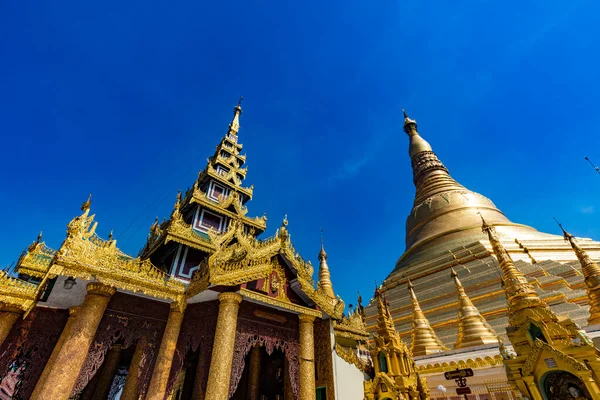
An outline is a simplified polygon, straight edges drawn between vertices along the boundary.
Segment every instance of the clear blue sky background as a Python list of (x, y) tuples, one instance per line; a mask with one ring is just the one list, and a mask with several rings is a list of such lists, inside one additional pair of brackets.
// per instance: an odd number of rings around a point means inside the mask
[[(155, 216), (169, 216), (177, 189), (190, 186), (225, 131), (239, 94), (245, 97), (240, 136), (248, 156), (248, 184), (255, 184), (255, 198), (249, 205), (251, 215), (267, 213), (270, 236), (288, 213), (293, 243), (305, 257), (318, 264), (319, 230), (323, 226), (334, 286), (348, 303), (354, 303), (357, 289), (370, 298), (375, 280), (383, 281), (404, 249), (404, 221), (411, 208), (414, 192), (400, 107), (404, 105), (457, 181), (491, 198), (514, 221), (532, 225), (545, 232), (558, 232), (551, 216), (556, 215), (574, 234), (600, 239), (599, 212), (600, 177), (582, 158), (587, 156), (600, 165), (600, 51), (600, 5), (597, 1), (431, 2), (408, 0), (298, 2), (114, 1), (92, 2), (64, 0), (32, 3), (3, 1), (0, 5), (0, 126), (3, 150), (0, 159), (0, 266), (8, 266), (43, 228), (46, 242), (57, 249), (65, 235), (65, 226), (91, 191), (102, 237), (114, 228), (120, 248), (136, 255)], [(157, 202), (124, 235), (120, 233), (156, 198)]]

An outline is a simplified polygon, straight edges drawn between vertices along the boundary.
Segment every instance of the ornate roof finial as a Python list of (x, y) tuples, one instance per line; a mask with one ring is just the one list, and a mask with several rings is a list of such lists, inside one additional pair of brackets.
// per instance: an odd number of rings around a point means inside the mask
[(416, 356), (432, 354), (448, 350), (443, 344), (436, 334), (423, 312), (416, 296), (412, 282), (408, 278), (408, 288), (411, 299), (413, 311), (412, 316), (412, 329), (411, 350), (413, 355)]
[(588, 325), (600, 324), (600, 266), (592, 260), (585, 250), (583, 250), (577, 242), (574, 236), (567, 232), (561, 224), (554, 218), (557, 223), (563, 232), (564, 239), (569, 242), (577, 257), (581, 265), (584, 276), (584, 280), (586, 284), (590, 308), (590, 316), (588, 320)]
[(458, 333), (454, 349), (497, 343), (498, 339), (497, 335), (474, 305), (466, 293), (461, 283), (455, 270), (451, 268), (451, 275), (454, 280), (457, 290), (459, 307), (458, 312), (459, 319), (458, 328)]
[(322, 228), (321, 230), (321, 249), (319, 253), (318, 258), (320, 262), (318, 288), (323, 292), (330, 298), (335, 299), (335, 295), (333, 289), (331, 281), (330, 273), (327, 262), (327, 255), (324, 249), (322, 237)]
[(241, 103), (244, 97), (240, 96), (238, 103), (234, 108), (234, 115), (232, 121), (229, 125), (229, 134), (237, 135), (240, 127), (239, 122), (239, 117), (242, 113)]
[(87, 200), (82, 204), (81, 209), (81, 210), (85, 212), (89, 210), (91, 206), (92, 200), (92, 195), (91, 192)]
[(36, 242), (36, 243), (40, 243), (42, 240), (43, 232), (41, 229), (37, 237)]
[(113, 239), (113, 231), (111, 228), (111, 232), (110, 230), (108, 237), (108, 241), (112, 241)]
[(327, 260), (327, 254), (324, 249), (323, 230), (323, 228), (321, 228), (320, 233), (321, 248), (319, 253), (318, 258), (320, 260)]
[(403, 128), (405, 132), (411, 136), (417, 133), (417, 125), (416, 121), (408, 117), (407, 113), (403, 107), (402, 110), (404, 118), (404, 124)]

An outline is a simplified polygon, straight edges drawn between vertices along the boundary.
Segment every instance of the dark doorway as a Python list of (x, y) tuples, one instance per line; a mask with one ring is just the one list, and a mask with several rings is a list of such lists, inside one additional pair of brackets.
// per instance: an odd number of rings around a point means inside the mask
[(592, 399), (583, 382), (579, 378), (572, 374), (564, 371), (557, 371), (546, 374), (543, 380), (543, 389), (546, 400), (583, 400)]

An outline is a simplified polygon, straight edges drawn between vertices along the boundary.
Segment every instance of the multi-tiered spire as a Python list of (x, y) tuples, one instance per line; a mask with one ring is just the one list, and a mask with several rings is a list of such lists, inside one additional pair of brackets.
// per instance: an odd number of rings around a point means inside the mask
[(377, 288), (374, 296), (376, 300), (377, 304), (378, 315), (377, 324), (377, 333), (380, 338), (384, 338), (387, 342), (394, 341), (398, 339), (398, 335), (395, 329), (393, 319), (390, 312), (388, 303), (381, 291)]
[(573, 236), (563, 228), (562, 224), (558, 223), (563, 233), (565, 240), (569, 242), (581, 264), (587, 289), (590, 308), (590, 316), (587, 323), (590, 325), (600, 324), (600, 267), (597, 263), (593, 262), (589, 255), (581, 248)]
[(457, 339), (454, 346), (455, 349), (482, 345), (498, 343), (498, 337), (494, 331), (472, 302), (466, 293), (454, 269), (452, 269), (451, 274), (456, 286), (458, 297), (459, 307), (458, 314), (459, 318)]
[(438, 353), (449, 349), (443, 345), (443, 344), (436, 334), (422, 311), (414, 290), (413, 284), (408, 279), (408, 288), (411, 299), (413, 311), (412, 314), (412, 334), (411, 345), (412, 355), (417, 356)]
[(247, 167), (244, 167), (246, 156), (240, 153), (243, 147), (238, 141), (242, 109), (241, 98), (234, 108), (232, 119), (228, 126), (227, 132), (216, 147), (215, 153), (209, 158), (206, 168), (200, 172), (192, 188), (188, 189), (183, 196), (179, 193), (170, 219), (160, 224), (155, 223), (151, 227), (148, 241), (141, 254), (141, 258), (150, 258), (164, 269), (183, 279), (191, 279), (191, 275), (203, 259), (216, 249), (209, 236), (209, 231), (224, 232), (233, 220), (241, 223), (248, 234), (256, 237), (266, 229), (266, 217), (248, 217), (246, 204), (253, 196), (253, 186), (245, 187), (243, 183), (247, 173)]

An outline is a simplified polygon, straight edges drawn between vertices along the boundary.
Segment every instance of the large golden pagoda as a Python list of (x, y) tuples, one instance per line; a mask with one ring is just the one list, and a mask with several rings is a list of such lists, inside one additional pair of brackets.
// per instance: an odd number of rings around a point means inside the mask
[(344, 314), (344, 303), (335, 293), (324, 247), (319, 252), (320, 265), (316, 282), (314, 267), (293, 248), (287, 216), (273, 236), (262, 240), (256, 237), (266, 229), (266, 217), (249, 217), (246, 203), (252, 198), (253, 188), (242, 185), (247, 172), (238, 137), (242, 107), (238, 102), (227, 132), (189, 190), (178, 193), (169, 219), (152, 224), (147, 241), (137, 258), (120, 251), (111, 233), (106, 240), (98, 235), (91, 197), (81, 206), (82, 213), (69, 222), (65, 240), (56, 251), (45, 245), (41, 236), (21, 255), (16, 267), (17, 276), (0, 270), (0, 399), (66, 400), (70, 399), (175, 400), (307, 400), (362, 399), (364, 374), (371, 369), (369, 358), (362, 353), (368, 337), (362, 313)]
[[(504, 292), (500, 266), (486, 235), (482, 233), (480, 215), (495, 229), (499, 241), (534, 289), (539, 299), (550, 307), (559, 318), (567, 318), (587, 331), (590, 338), (600, 337), (598, 298), (600, 291), (597, 278), (600, 274), (594, 260), (600, 259), (600, 243), (589, 239), (565, 237), (540, 232), (532, 227), (512, 222), (487, 198), (459, 184), (433, 151), (431, 145), (419, 134), (416, 121), (404, 114), (404, 129), (409, 139), (409, 153), (416, 192), (413, 207), (406, 220), (406, 249), (384, 282), (381, 290), (389, 301), (394, 326), (404, 340), (412, 346), (418, 371), (426, 378), (433, 397), (453, 396), (457, 384), (444, 378), (443, 373), (459, 368), (474, 368), (475, 376), (468, 379), (473, 396), (508, 398), (516, 396), (518, 389), (509, 379), (504, 368), (505, 356), (512, 351), (506, 332), (509, 321), (509, 310)], [(378, 328), (377, 302), (375, 298), (366, 309), (367, 329), (374, 334)], [(447, 392), (436, 389), (443, 386)]]

